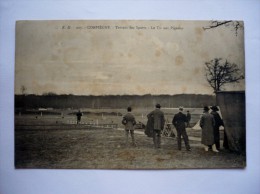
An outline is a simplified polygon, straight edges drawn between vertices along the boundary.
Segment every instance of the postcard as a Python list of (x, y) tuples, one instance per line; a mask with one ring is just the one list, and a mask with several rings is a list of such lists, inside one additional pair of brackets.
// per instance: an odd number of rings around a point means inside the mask
[(147, 169), (216, 169), (245, 168), (246, 164), (245, 73), (244, 26), (243, 21), (226, 20), (222, 21), (146, 20), (29, 20), (16, 22), (15, 61), (15, 168), (20, 169)]

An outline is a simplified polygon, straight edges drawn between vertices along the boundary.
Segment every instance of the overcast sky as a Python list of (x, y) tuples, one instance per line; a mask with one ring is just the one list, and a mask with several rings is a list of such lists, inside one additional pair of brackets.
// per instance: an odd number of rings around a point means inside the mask
[[(215, 58), (222, 58), (238, 65), (244, 73), (244, 31), (239, 29), (237, 37), (232, 27), (220, 27), (206, 31), (201, 28), (209, 25), (209, 21), (114, 21), (19, 21), (16, 26), (15, 94), (21, 93), (21, 86), (25, 86), (27, 94), (42, 94), (48, 92), (53, 92), (59, 94), (92, 95), (121, 94), (168, 94), (172, 95), (184, 93), (191, 94), (212, 94), (213, 92), (206, 81), (204, 63)], [(244, 90), (244, 79), (238, 84), (229, 84), (223, 89), (228, 90)]]

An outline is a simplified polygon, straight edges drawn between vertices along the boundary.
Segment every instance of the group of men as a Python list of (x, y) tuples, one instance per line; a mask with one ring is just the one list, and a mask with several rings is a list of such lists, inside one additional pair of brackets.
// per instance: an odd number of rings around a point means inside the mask
[(211, 107), (212, 111), (213, 112), (209, 113), (209, 107), (205, 106), (203, 110), (204, 110), (204, 114), (202, 116), (200, 120), (200, 126), (202, 129), (202, 139), (201, 141), (204, 146), (205, 151), (208, 151), (210, 147), (213, 151), (214, 152), (219, 152), (220, 146), (220, 139), (219, 128), (220, 126), (224, 126), (224, 124), (220, 116), (217, 111), (219, 111), (218, 107), (217, 106), (213, 106)]
[[(223, 125), (222, 120), (217, 112), (218, 108), (215, 106), (211, 107), (212, 111), (213, 112), (209, 113), (209, 108), (204, 106), (204, 113), (201, 118), (200, 123), (202, 130), (202, 138), (201, 142), (205, 145), (205, 151), (208, 151), (211, 147), (214, 152), (218, 152), (220, 145), (219, 140), (220, 142), (219, 133), (219, 126)], [(156, 104), (155, 109), (147, 115), (148, 120), (145, 132), (146, 135), (153, 138), (154, 148), (161, 148), (161, 133), (164, 128), (165, 122), (164, 112), (159, 109), (161, 108), (160, 104)], [(177, 140), (178, 150), (182, 150), (182, 137), (185, 144), (186, 151), (192, 151), (189, 143), (189, 139), (186, 131), (186, 127), (190, 127), (189, 121), (190, 123), (191, 116), (189, 112), (187, 112), (187, 115), (183, 113), (184, 108), (179, 106), (179, 113), (175, 114), (173, 118), (172, 123), (176, 129), (177, 133)], [(132, 142), (135, 147), (136, 145), (134, 134), (134, 126), (136, 122), (135, 118), (131, 112), (132, 111), (131, 106), (127, 108), (128, 113), (124, 116), (122, 122), (125, 126), (126, 143), (128, 144), (129, 133), (131, 134)]]

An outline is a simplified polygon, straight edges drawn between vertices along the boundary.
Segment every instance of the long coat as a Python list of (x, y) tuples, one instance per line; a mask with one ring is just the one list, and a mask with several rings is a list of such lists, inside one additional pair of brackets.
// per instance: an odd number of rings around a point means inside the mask
[(214, 140), (214, 129), (215, 121), (213, 115), (207, 112), (203, 114), (200, 120), (200, 126), (202, 129), (202, 136), (201, 143), (205, 145), (213, 145), (215, 143)]
[(147, 123), (145, 129), (145, 134), (149, 137), (153, 137), (153, 127), (154, 129), (153, 125), (154, 121), (153, 123), (153, 117), (150, 115), (146, 117), (148, 118)]
[(122, 122), (125, 126), (125, 130), (134, 130), (134, 126), (136, 123), (135, 118), (131, 113), (127, 113), (123, 118)]
[(164, 114), (160, 109), (155, 109), (155, 110), (148, 114), (147, 117), (152, 117), (153, 119), (153, 129), (156, 130), (163, 130), (164, 128), (165, 121)]

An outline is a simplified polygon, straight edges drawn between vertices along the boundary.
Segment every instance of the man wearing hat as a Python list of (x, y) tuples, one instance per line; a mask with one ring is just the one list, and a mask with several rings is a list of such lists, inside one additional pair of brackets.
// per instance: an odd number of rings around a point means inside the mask
[(212, 110), (211, 114), (213, 115), (215, 122), (215, 124), (213, 128), (214, 128), (214, 138), (216, 146), (216, 147), (219, 151), (220, 147), (220, 137), (219, 128), (220, 126), (224, 126), (223, 121), (220, 116), (218, 112), (216, 111), (220, 111), (219, 110), (217, 106), (212, 106), (211, 109)]
[(185, 114), (183, 112), (183, 107), (179, 107), (179, 113), (175, 114), (173, 118), (172, 123), (175, 127), (177, 131), (177, 137), (178, 145), (178, 149), (181, 150), (181, 136), (183, 137), (185, 144), (186, 150), (189, 151), (191, 150), (189, 143), (188, 134), (187, 136), (186, 128), (187, 118)]
[(156, 148), (160, 148), (161, 144), (161, 132), (164, 128), (165, 121), (164, 114), (160, 109), (161, 108), (160, 104), (156, 104), (156, 109), (147, 115), (148, 118), (153, 118), (151, 119), (153, 122), (153, 137), (154, 147)]
[(123, 117), (122, 124), (125, 125), (125, 131), (126, 145), (128, 145), (128, 141), (129, 133), (130, 133), (132, 140), (133, 147), (134, 146), (136, 146), (136, 144), (134, 136), (134, 126), (136, 125), (136, 121), (135, 118), (132, 113), (131, 114), (132, 109), (133, 108), (129, 107), (127, 109), (127, 114)]
[(212, 146), (212, 150), (215, 152), (219, 152), (216, 148), (214, 136), (214, 128), (213, 128), (215, 124), (214, 116), (213, 115), (209, 113), (209, 109), (208, 106), (203, 107), (204, 113), (202, 116), (200, 120), (200, 126), (202, 129), (202, 136), (201, 142), (204, 146), (205, 151), (207, 151), (209, 150), (209, 146)]

